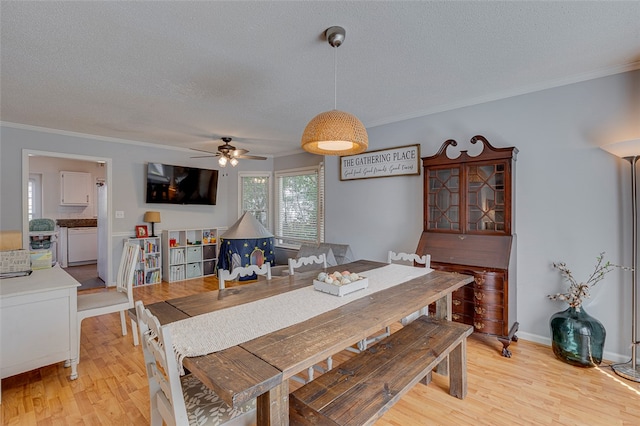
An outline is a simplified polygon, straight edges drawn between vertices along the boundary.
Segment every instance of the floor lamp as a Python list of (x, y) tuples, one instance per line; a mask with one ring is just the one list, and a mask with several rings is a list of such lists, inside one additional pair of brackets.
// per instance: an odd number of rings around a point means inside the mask
[(621, 364), (616, 364), (612, 366), (613, 370), (620, 376), (636, 382), (640, 382), (640, 370), (637, 362), (638, 335), (637, 331), (638, 307), (637, 252), (638, 235), (637, 226), (637, 213), (638, 209), (637, 202), (637, 190), (636, 165), (640, 157), (640, 139), (626, 141), (613, 143), (601, 147), (603, 150), (629, 161), (631, 166), (631, 182), (632, 228), (632, 247), (631, 251), (632, 257), (632, 323), (631, 327), (632, 339), (632, 353), (630, 362)]

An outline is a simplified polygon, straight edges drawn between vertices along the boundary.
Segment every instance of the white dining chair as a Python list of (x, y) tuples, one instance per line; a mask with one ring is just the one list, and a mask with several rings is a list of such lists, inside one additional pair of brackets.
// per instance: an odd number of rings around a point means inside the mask
[[(430, 268), (430, 264), (431, 256), (427, 254), (421, 256), (414, 253), (409, 253), (389, 251), (388, 254), (388, 263), (400, 263), (414, 265), (418, 264), (426, 268)], [(419, 316), (428, 314), (428, 307), (425, 307), (401, 319), (401, 324), (406, 325), (419, 317)]]
[[(325, 270), (327, 267), (327, 259), (325, 253), (320, 253), (322, 254), (296, 258), (288, 258), (289, 274), (291, 276), (295, 275), (295, 270), (304, 266), (315, 265), (321, 265)], [(307, 380), (297, 376), (292, 376), (292, 379), (301, 383), (307, 383), (313, 380), (314, 376), (314, 370), (323, 373), (332, 369), (332, 357), (328, 357), (326, 360), (327, 367), (326, 369), (319, 365), (315, 365), (307, 369)]]
[(266, 276), (267, 280), (271, 280), (271, 268), (269, 262), (265, 262), (262, 266), (250, 265), (245, 267), (237, 266), (231, 271), (224, 269), (219, 269), (218, 272), (219, 289), (225, 289), (225, 282), (239, 278), (256, 275)]
[(421, 256), (417, 254), (413, 253), (395, 252), (390, 250), (388, 253), (388, 258), (387, 263), (410, 263), (412, 266), (416, 263), (425, 267), (428, 268), (430, 267), (430, 255), (425, 255)]
[(162, 426), (163, 421), (168, 425), (244, 425), (253, 425), (256, 421), (255, 400), (238, 409), (230, 407), (212, 390), (191, 374), (180, 377), (176, 356), (173, 350), (173, 340), (169, 329), (160, 325), (158, 319), (143, 305), (142, 301), (137, 301), (135, 305), (141, 344), (149, 383), (150, 405), (150, 425), (155, 426)]
[[(110, 289), (105, 291), (95, 293), (81, 294), (77, 295), (77, 340), (78, 348), (77, 361), (79, 364), (80, 356), (81, 326), (83, 320), (87, 318), (118, 312), (120, 312), (121, 326), (123, 336), (127, 334), (127, 329), (126, 320), (127, 310), (134, 307), (133, 293), (132, 289), (133, 279), (140, 252), (140, 245), (127, 242), (124, 246), (116, 279), (116, 287), (114, 291)], [(137, 331), (135, 323), (132, 320), (132, 334), (134, 334), (134, 345), (137, 345)]]
[(322, 253), (318, 255), (313, 255), (305, 257), (295, 258), (288, 258), (289, 275), (294, 275), (294, 271), (304, 266), (313, 265), (322, 265), (323, 268), (327, 269), (327, 259), (326, 254)]

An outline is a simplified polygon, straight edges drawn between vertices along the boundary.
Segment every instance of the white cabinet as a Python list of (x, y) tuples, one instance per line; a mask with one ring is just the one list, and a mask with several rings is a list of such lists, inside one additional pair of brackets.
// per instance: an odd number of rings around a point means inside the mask
[(137, 238), (127, 239), (126, 242), (137, 244), (140, 248), (139, 262), (134, 275), (134, 286), (146, 285), (151, 284), (156, 284), (162, 282), (162, 254), (160, 237), (148, 237), (146, 238)]
[(214, 275), (217, 266), (218, 250), (217, 244), (218, 236), (218, 228), (205, 228), (203, 229), (163, 230), (162, 241), (165, 257), (163, 271), (166, 280), (170, 282)]
[(91, 173), (81, 172), (60, 171), (60, 190), (61, 194), (60, 205), (73, 206), (85, 206), (89, 205), (91, 188)]
[(77, 288), (80, 284), (57, 265), (51, 268), (33, 271), (30, 276), (4, 279), (0, 288), (0, 309), (1, 343), (0, 347), (1, 379), (61, 361), (72, 360), (72, 369), (70, 373), (73, 379), (78, 374), (75, 365), (77, 358), (77, 328), (76, 324), (77, 312)]

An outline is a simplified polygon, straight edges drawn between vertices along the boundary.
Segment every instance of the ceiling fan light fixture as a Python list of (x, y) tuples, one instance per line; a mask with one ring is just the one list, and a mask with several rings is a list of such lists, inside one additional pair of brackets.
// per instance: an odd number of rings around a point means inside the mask
[(225, 167), (227, 163), (228, 160), (227, 159), (225, 156), (221, 156), (218, 160), (219, 166), (221, 167)]
[(237, 166), (237, 165), (239, 162), (237, 158), (233, 157), (232, 157), (229, 162), (230, 162), (231, 166), (233, 167)]
[[(335, 87), (334, 94), (334, 109), (317, 115), (306, 126), (301, 139), (301, 145), (304, 150), (313, 154), (326, 155), (349, 155), (364, 152), (368, 147), (368, 137), (366, 129), (360, 120), (352, 114), (336, 109), (337, 99), (337, 54), (336, 54), (334, 74)], [(325, 30), (325, 35), (329, 44), (335, 48), (339, 47), (344, 41), (346, 34), (345, 29), (336, 25)]]

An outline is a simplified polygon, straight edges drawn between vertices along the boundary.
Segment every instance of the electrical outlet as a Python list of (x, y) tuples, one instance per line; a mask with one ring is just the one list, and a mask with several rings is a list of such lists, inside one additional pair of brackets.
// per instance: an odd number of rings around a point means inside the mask
[(124, 218), (124, 211), (116, 211), (115, 214), (115, 218), (121, 219)]

